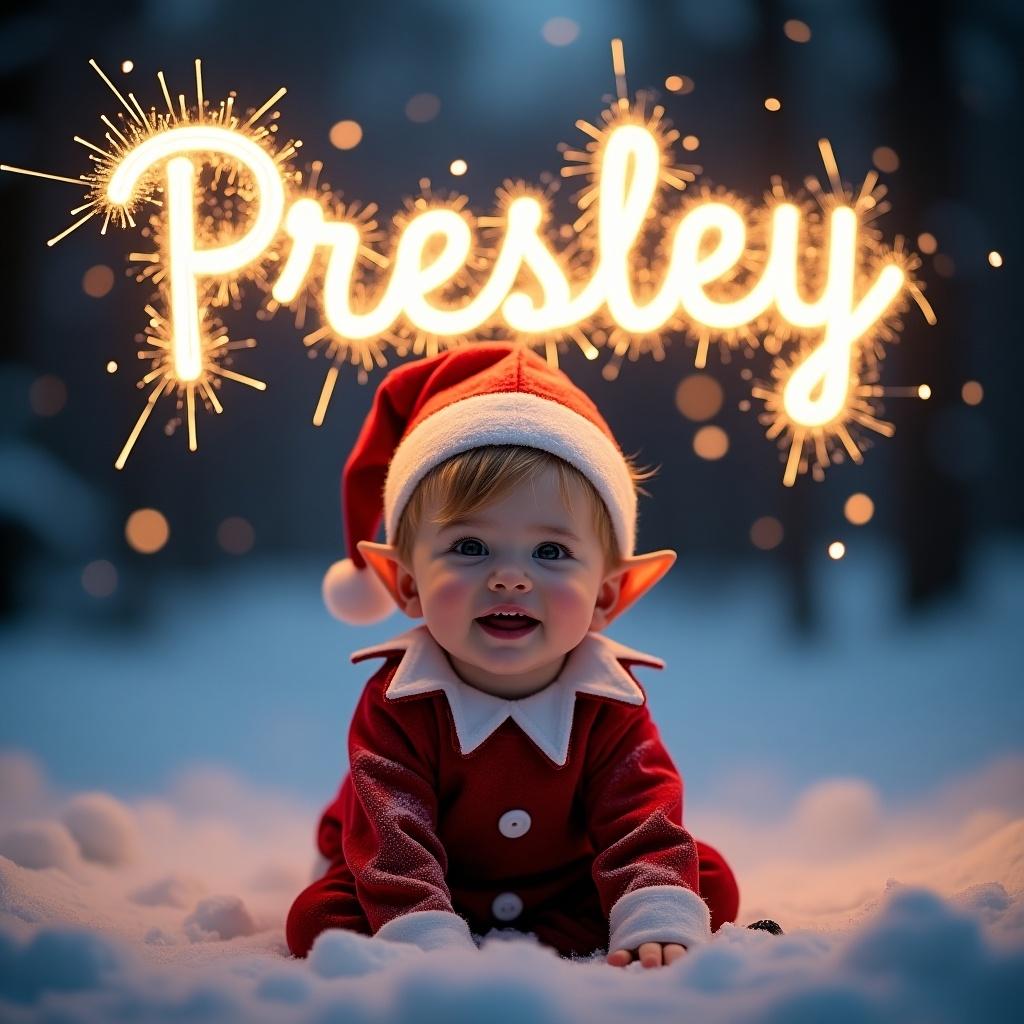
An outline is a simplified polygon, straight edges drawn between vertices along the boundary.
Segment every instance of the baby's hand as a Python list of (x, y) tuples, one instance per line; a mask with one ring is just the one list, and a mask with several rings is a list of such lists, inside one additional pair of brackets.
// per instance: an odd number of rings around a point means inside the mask
[(687, 951), (685, 946), (675, 943), (669, 943), (647, 942), (640, 945), (638, 950), (633, 951), (621, 949), (610, 952), (607, 957), (607, 962), (614, 966), (625, 967), (635, 959), (639, 960), (645, 968), (657, 967), (670, 964), (684, 955)]

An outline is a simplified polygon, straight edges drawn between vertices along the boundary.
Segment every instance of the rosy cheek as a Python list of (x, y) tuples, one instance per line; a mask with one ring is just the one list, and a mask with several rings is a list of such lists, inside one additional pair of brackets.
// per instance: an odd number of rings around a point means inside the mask
[(590, 593), (590, 589), (582, 580), (566, 578), (567, 579), (553, 579), (545, 585), (545, 603), (550, 617), (556, 617), (567, 624), (571, 621), (586, 619), (588, 623), (593, 612), (594, 598)]
[(446, 570), (441, 570), (432, 574), (432, 578), (426, 592), (429, 596), (430, 603), (439, 609), (455, 611), (460, 609), (469, 602), (474, 592), (475, 582), (465, 574), (456, 573)]

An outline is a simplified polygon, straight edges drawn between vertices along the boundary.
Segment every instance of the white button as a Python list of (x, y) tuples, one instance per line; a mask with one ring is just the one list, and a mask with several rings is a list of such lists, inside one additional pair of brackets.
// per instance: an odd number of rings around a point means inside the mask
[(525, 835), (530, 829), (532, 822), (530, 814), (523, 809), (514, 809), (506, 812), (501, 816), (498, 822), (498, 829), (503, 836), (513, 839)]
[(523, 909), (523, 902), (517, 894), (509, 892), (498, 894), (492, 904), (492, 912), (495, 918), (502, 921), (510, 921), (518, 917)]

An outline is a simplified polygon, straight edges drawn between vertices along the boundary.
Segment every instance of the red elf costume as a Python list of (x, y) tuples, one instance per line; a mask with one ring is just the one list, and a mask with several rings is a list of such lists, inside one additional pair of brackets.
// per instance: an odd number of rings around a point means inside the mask
[[(724, 922), (736, 919), (739, 896), (734, 874), (718, 852), (694, 839), (682, 825), (682, 781), (658, 734), (631, 666), (663, 668), (663, 662), (592, 632), (571, 652), (555, 681), (528, 697), (508, 701), (462, 682), (425, 625), (383, 644), (354, 653), (352, 660), (384, 659), (362, 693), (349, 732), (349, 772), (319, 824), (318, 848), (330, 866), (296, 898), (288, 916), (285, 935), (292, 954), (304, 957), (322, 931), (336, 927), (428, 949), (475, 946), (474, 937), (506, 926), (533, 934), (563, 955), (588, 955), (599, 949), (636, 949), (646, 941), (697, 946)], [(382, 514), (389, 543), (413, 490), (428, 472), (453, 455), (486, 445), (521, 445), (555, 454), (584, 474), (605, 502), (623, 558), (633, 556), (636, 519), (636, 491), (618, 443), (593, 403), (558, 370), (524, 347), (508, 343), (478, 343), (397, 368), (384, 379), (343, 474), (343, 497), (349, 558), (332, 566), (324, 581), (325, 600), (334, 615), (348, 622), (374, 622), (395, 608), (384, 580), (394, 580), (392, 563), (356, 546), (375, 537)], [(619, 614), (668, 570), (671, 559), (628, 571), (614, 613)]]

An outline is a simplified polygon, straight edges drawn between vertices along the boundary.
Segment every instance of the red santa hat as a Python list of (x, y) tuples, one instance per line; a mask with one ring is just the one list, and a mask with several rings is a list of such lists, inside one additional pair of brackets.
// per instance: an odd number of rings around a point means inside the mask
[(359, 541), (373, 541), (383, 517), (387, 542), (393, 543), (400, 517), (418, 483), (435, 467), (454, 455), (482, 446), (519, 445), (552, 453), (580, 471), (593, 485), (606, 505), (621, 555), (626, 559), (634, 552), (637, 503), (634, 485), (625, 459), (611, 431), (592, 401), (560, 371), (520, 343), (474, 343), (439, 355), (402, 365), (389, 373), (379, 385), (371, 409), (343, 470), (342, 501), (349, 558), (333, 564), (324, 578), (323, 593), (328, 608), (338, 619), (358, 625), (380, 620), (396, 608), (390, 594), (357, 547)]

